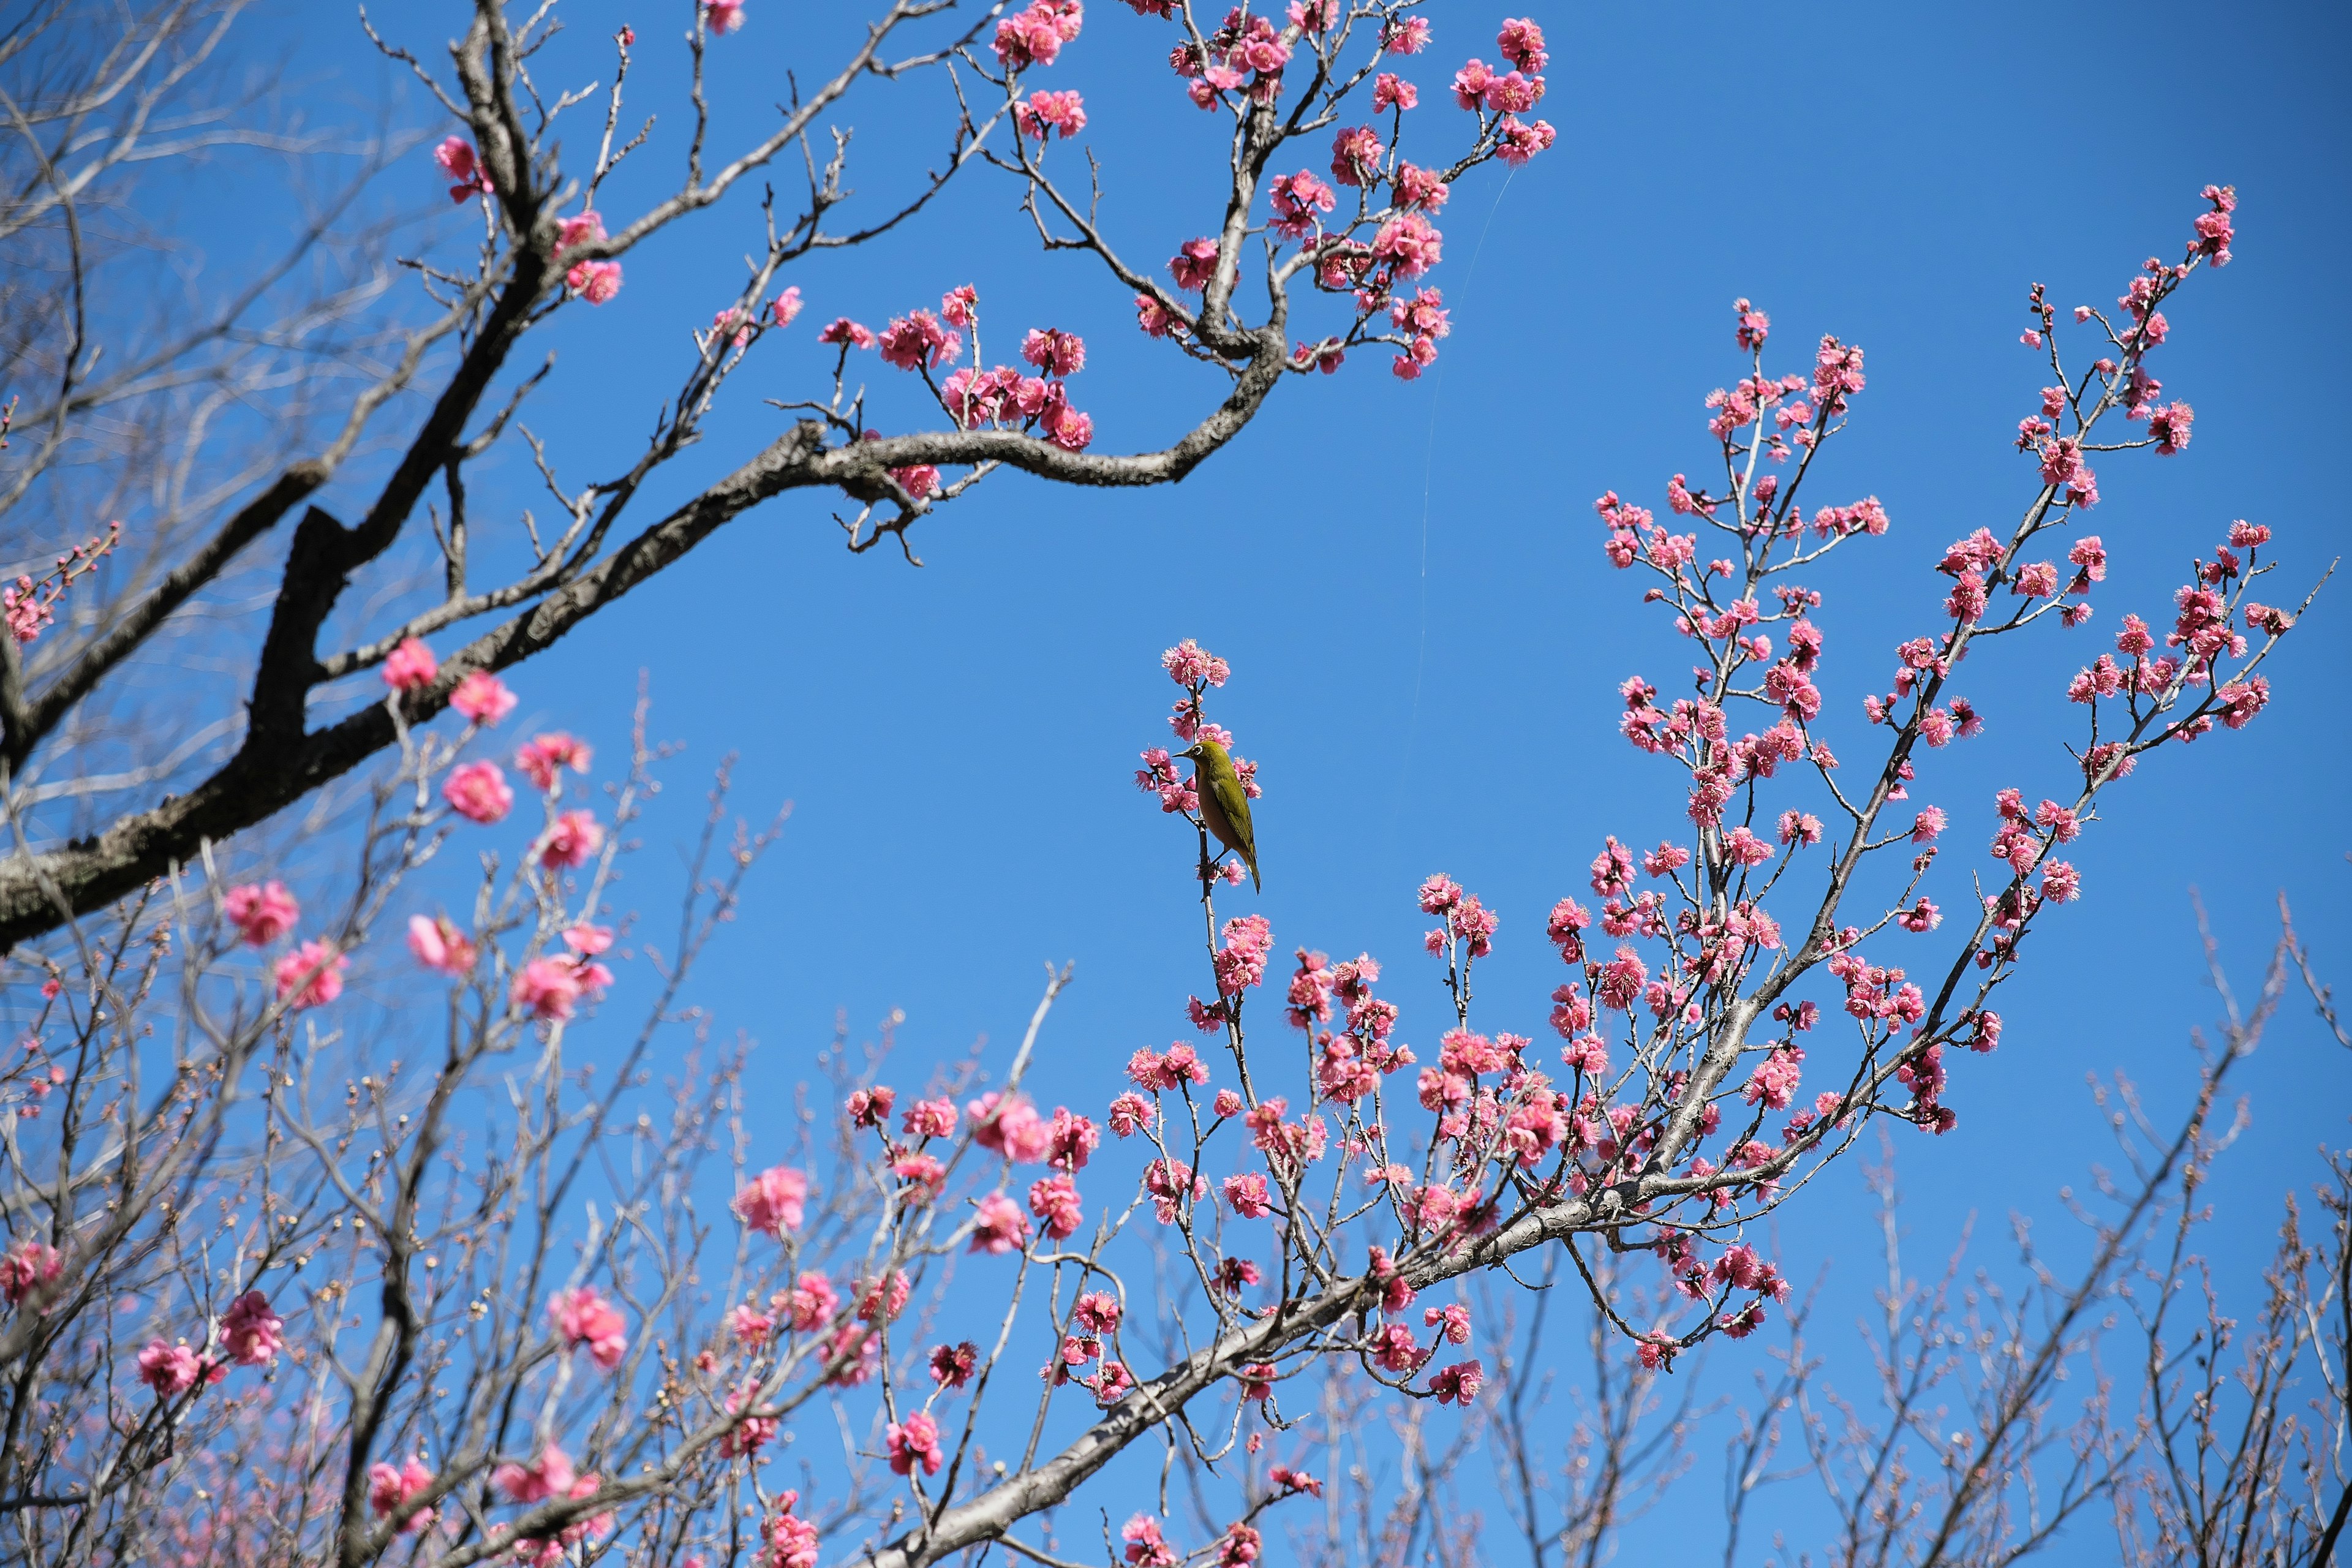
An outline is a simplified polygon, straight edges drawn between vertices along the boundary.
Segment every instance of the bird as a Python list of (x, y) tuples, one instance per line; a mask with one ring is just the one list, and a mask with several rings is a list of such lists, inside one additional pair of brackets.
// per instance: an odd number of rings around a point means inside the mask
[(1226, 749), (1215, 741), (1200, 739), (1181, 754), (1196, 764), (1193, 779), (1202, 821), (1223, 847), (1238, 854), (1251, 871), (1254, 889), (1263, 892), (1247, 793)]

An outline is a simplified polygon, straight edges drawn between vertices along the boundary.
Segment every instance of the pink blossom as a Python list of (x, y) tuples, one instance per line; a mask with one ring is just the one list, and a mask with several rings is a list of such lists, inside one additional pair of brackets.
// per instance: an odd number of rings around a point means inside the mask
[(1300, 1493), (1318, 1497), (1322, 1496), (1324, 1484), (1321, 1480), (1304, 1471), (1277, 1464), (1269, 1468), (1268, 1482), (1286, 1493)]
[(415, 691), (431, 684), (438, 672), (437, 661), (427, 646), (416, 637), (404, 638), (386, 658), (380, 672), (384, 684), (394, 691)]
[(731, 305), (714, 313), (709, 342), (715, 342), (722, 337), (729, 339), (732, 346), (740, 349), (751, 342), (753, 320), (749, 313)]
[(1025, 1247), (1029, 1234), (1029, 1222), (1010, 1197), (999, 1193), (980, 1200), (969, 1250), (999, 1256)]
[(1407, 212), (1390, 218), (1377, 232), (1371, 248), (1376, 258), (1392, 265), (1399, 275), (1413, 279), (1422, 275), (1442, 259), (1442, 234), (1418, 212)]
[(276, 995), (293, 1011), (332, 1003), (341, 994), (349, 960), (325, 941), (313, 939), (280, 957), (274, 967)]
[(1125, 1562), (1132, 1568), (1173, 1568), (1180, 1560), (1166, 1542), (1158, 1521), (1149, 1514), (1138, 1513), (1130, 1518), (1121, 1529)]
[(1417, 54), (1426, 47), (1431, 40), (1431, 25), (1425, 17), (1415, 16), (1404, 19), (1390, 18), (1383, 23), (1382, 46), (1385, 52), (1402, 55)]
[(1218, 261), (1218, 250), (1214, 240), (1203, 237), (1186, 241), (1169, 263), (1171, 272), (1178, 287), (1188, 291), (1203, 291), (1214, 275)]
[(410, 918), (407, 928), (406, 942), (413, 955), (427, 968), (457, 978), (471, 973), (478, 956), (477, 945), (445, 915), (429, 919), (418, 914)]
[(1540, 77), (1530, 78), (1517, 69), (1495, 77), (1486, 84), (1483, 101), (1488, 110), (1507, 116), (1527, 112), (1545, 95), (1546, 85)]
[(1045, 1159), (1052, 1149), (1053, 1127), (1024, 1097), (1015, 1097), (1009, 1100), (993, 1091), (966, 1105), (965, 1111), (974, 1123), (974, 1142), (1003, 1155), (1009, 1163), (1037, 1163)]
[(1016, 123), (1023, 135), (1042, 141), (1056, 131), (1066, 141), (1082, 132), (1088, 121), (1080, 93), (1075, 90), (1033, 92), (1025, 102), (1015, 102)]
[(444, 801), (460, 816), (477, 824), (488, 825), (503, 819), (513, 805), (514, 795), (498, 764), (485, 760), (464, 764), (453, 769), (445, 780), (442, 790)]
[(451, 693), (450, 705), (470, 722), (487, 727), (495, 725), (517, 706), (518, 698), (497, 676), (486, 670), (474, 670), (465, 675)]
[(786, 1231), (797, 1230), (803, 1223), (809, 1187), (808, 1178), (797, 1168), (777, 1165), (760, 1173), (737, 1192), (731, 1203), (732, 1209), (751, 1230), (780, 1239)]
[[(433, 1472), (417, 1458), (413, 1456), (397, 1468), (387, 1462), (373, 1463), (369, 1472), (371, 1507), (379, 1520), (394, 1514), (433, 1483)], [(435, 1521), (435, 1510), (427, 1507), (409, 1516), (400, 1527), (403, 1535), (422, 1531)]]
[(925, 1475), (935, 1475), (944, 1463), (937, 1423), (929, 1415), (919, 1412), (909, 1415), (905, 1422), (890, 1425), (886, 1433), (889, 1467), (894, 1473), (906, 1477), (919, 1465)]
[(819, 332), (818, 342), (825, 344), (840, 344), (847, 348), (869, 349), (875, 346), (877, 338), (869, 329), (845, 316), (837, 318)]
[(1631, 947), (1620, 945), (1612, 961), (1601, 966), (1601, 975), (1595, 990), (1595, 999), (1601, 1006), (1628, 1011), (1648, 983), (1647, 969)]
[(1076, 374), (1084, 368), (1087, 358), (1085, 342), (1079, 335), (1056, 329), (1033, 329), (1025, 334), (1021, 350), (1021, 358), (1051, 375), (1066, 376)]
[(908, 1108), (901, 1115), (902, 1131), (909, 1138), (943, 1138), (953, 1134), (957, 1121), (957, 1111), (951, 1100), (943, 1096), (935, 1099), (919, 1101)]
[(713, 36), (722, 36), (740, 28), (743, 23), (744, 0), (703, 0), (701, 14), (704, 24)]
[[(795, 1331), (808, 1332), (824, 1327), (840, 1309), (841, 1296), (823, 1271), (808, 1270), (799, 1273), (790, 1291), (782, 1296), (790, 1325)], [(798, 1210), (795, 1206), (793, 1226), (798, 1225)], [(798, 1172), (786, 1172), (789, 1175), (798, 1178)]]
[(461, 137), (451, 135), (434, 148), (433, 158), (454, 183), (447, 189), (452, 202), (462, 202), (474, 195), (492, 195), (492, 188), (473, 145)]
[(1079, 1194), (1074, 1182), (1066, 1173), (1034, 1182), (1029, 1191), (1028, 1201), (1031, 1211), (1035, 1215), (1047, 1236), (1055, 1240), (1066, 1239), (1076, 1232), (1084, 1221)]
[(0, 1296), (14, 1309), (62, 1278), (63, 1255), (47, 1242), (29, 1237), (18, 1242), (0, 1257)]
[(1455, 1345), (1466, 1345), (1472, 1338), (1471, 1313), (1466, 1306), (1453, 1304), (1424, 1309), (1424, 1327), (1442, 1327), (1442, 1339)]
[(1770, 846), (1743, 826), (1732, 828), (1724, 837), (1724, 850), (1730, 860), (1744, 868), (1753, 868), (1770, 858), (1774, 852)]
[[(1539, 120), (1525, 123), (1507, 113), (1497, 124), (1496, 154), (1504, 163), (1514, 168), (1523, 166), (1535, 156), (1553, 146), (1557, 139), (1557, 130), (1547, 121)], [(1792, 410), (1803, 410), (1804, 405), (1792, 405)], [(1773, 454), (1777, 461), (1784, 454), (1776, 450)], [(1762, 493), (1763, 481), (1759, 482), (1759, 494)]]
[(730, 1415), (738, 1417), (733, 1426), (722, 1436), (719, 1447), (722, 1457), (736, 1458), (752, 1454), (774, 1437), (780, 1425), (778, 1417), (744, 1414), (755, 1402), (756, 1385), (749, 1381), (728, 1395), (727, 1409)]
[(572, 1017), (583, 994), (583, 975), (570, 957), (563, 955), (533, 959), (516, 973), (509, 991), (511, 1003), (539, 1021), (562, 1022)]
[(223, 910), (226, 919), (238, 929), (242, 940), (250, 946), (264, 947), (290, 931), (299, 920), (299, 905), (282, 882), (274, 879), (263, 884), (247, 884), (233, 889), (223, 897)]
[(1223, 1184), (1223, 1194), (1228, 1207), (1239, 1217), (1245, 1219), (1262, 1218), (1273, 1211), (1274, 1202), (1264, 1175), (1253, 1173), (1226, 1178)]
[(1418, 100), (1417, 89), (1412, 83), (1403, 80), (1391, 73), (1379, 73), (1375, 80), (1373, 101), (1376, 112), (1392, 108), (1402, 110), (1409, 110), (1417, 107)]
[(903, 370), (917, 371), (928, 364), (934, 368), (951, 363), (961, 352), (961, 335), (944, 328), (931, 311), (918, 310), (905, 317), (894, 318), (879, 336), (880, 352), (885, 362)]
[(204, 1359), (184, 1342), (174, 1344), (157, 1338), (142, 1350), (137, 1359), (141, 1380), (163, 1398), (173, 1398), (195, 1387), (200, 1381), (219, 1382), (226, 1370)]
[(787, 287), (770, 303), (768, 313), (772, 325), (778, 329), (789, 327), (803, 310), (803, 301), (800, 289), (797, 285)]
[(929, 1372), (934, 1383), (943, 1388), (961, 1389), (970, 1383), (977, 1369), (979, 1358), (978, 1347), (972, 1341), (964, 1341), (953, 1346), (942, 1344), (934, 1347), (929, 1356)]
[(592, 812), (583, 808), (560, 813), (544, 831), (536, 848), (536, 857), (542, 866), (551, 868), (558, 867), (577, 868), (593, 855), (603, 844), (604, 832)]
[(566, 929), (562, 934), (562, 939), (567, 947), (583, 958), (593, 958), (610, 950), (614, 934), (612, 929), (582, 921)]
[(1465, 1406), (1476, 1397), (1483, 1384), (1484, 1371), (1482, 1361), (1472, 1359), (1444, 1368), (1431, 1375), (1430, 1387), (1440, 1404), (1455, 1403)]
[(1498, 47), (1505, 58), (1516, 66), (1530, 73), (1539, 73), (1547, 68), (1549, 59), (1544, 34), (1540, 26), (1531, 19), (1506, 19), (1501, 26), (1497, 40)]
[(758, 1568), (817, 1568), (819, 1554), (819, 1535), (813, 1522), (794, 1516), (792, 1511), (799, 1498), (796, 1490), (785, 1489), (779, 1499), (780, 1512), (764, 1526), (769, 1551), (759, 1561)]
[(549, 1444), (527, 1465), (509, 1462), (498, 1466), (493, 1472), (494, 1483), (509, 1502), (528, 1505), (571, 1494), (577, 1478), (571, 1459), (559, 1446)]
[(2175, 455), (2189, 443), (2193, 409), (2185, 400), (2177, 400), (2170, 404), (2155, 405), (2148, 413), (2150, 433), (2157, 442), (2157, 451), (2161, 456)]
[(258, 1290), (248, 1290), (234, 1301), (221, 1320), (221, 1341), (234, 1364), (249, 1367), (271, 1364), (284, 1343), (283, 1321), (271, 1310), (267, 1298)]
[(1013, 71), (1033, 65), (1051, 66), (1055, 60), (1062, 44), (1076, 37), (1082, 14), (1078, 0), (1036, 0), (1024, 11), (1000, 21), (992, 45), (1001, 65)]
[(1302, 170), (1293, 174), (1275, 177), (1268, 189), (1274, 216), (1269, 226), (1278, 237), (1293, 240), (1304, 237), (1317, 228), (1316, 213), (1333, 211), (1336, 201), (1334, 190), (1308, 171)]
[(560, 219), (556, 246), (560, 253), (605, 237), (605, 230), (600, 215), (593, 210), (584, 210), (581, 213)]
[(1463, 110), (1475, 111), (1483, 107), (1486, 91), (1496, 74), (1482, 61), (1473, 57), (1454, 76), (1452, 84), (1457, 104)]
[(1381, 169), (1385, 154), (1384, 144), (1377, 131), (1368, 125), (1344, 129), (1335, 134), (1330, 169), (1339, 184), (1352, 187), (1363, 187), (1372, 184)]
[(1074, 1321), (1089, 1333), (1108, 1334), (1117, 1330), (1123, 1312), (1117, 1298), (1106, 1292), (1095, 1291), (1079, 1296), (1074, 1307)]
[(569, 1348), (586, 1347), (595, 1366), (608, 1373), (618, 1367), (627, 1347), (625, 1322), (620, 1311), (593, 1287), (583, 1286), (558, 1291), (549, 1300), (547, 1315)]

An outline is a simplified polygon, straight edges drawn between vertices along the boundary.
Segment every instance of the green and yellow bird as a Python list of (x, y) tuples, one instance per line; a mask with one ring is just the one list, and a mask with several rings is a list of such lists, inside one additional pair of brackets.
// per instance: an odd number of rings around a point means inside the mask
[(1202, 739), (1180, 754), (1195, 763), (1193, 780), (1203, 823), (1225, 848), (1237, 853), (1251, 871), (1254, 888), (1262, 893), (1248, 795), (1226, 749), (1217, 742)]

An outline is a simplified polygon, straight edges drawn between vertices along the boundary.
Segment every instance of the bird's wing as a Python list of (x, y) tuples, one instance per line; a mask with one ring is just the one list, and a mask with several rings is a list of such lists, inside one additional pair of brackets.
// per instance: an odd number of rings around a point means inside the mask
[(1253, 826), (1246, 791), (1237, 775), (1228, 773), (1212, 779), (1209, 786), (1235, 837), (1236, 846), (1254, 865), (1255, 858)]

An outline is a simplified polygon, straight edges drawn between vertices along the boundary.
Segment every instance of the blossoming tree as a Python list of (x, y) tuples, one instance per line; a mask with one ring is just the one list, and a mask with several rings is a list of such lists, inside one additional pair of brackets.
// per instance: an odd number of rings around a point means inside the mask
[[(2188, 445), (2190, 414), (2149, 372), (2176, 290), (2230, 257), (2234, 195), (2210, 186), (2185, 248), (2066, 328), (2037, 289), (2027, 337), (2055, 383), (2019, 432), (2024, 503), (2015, 525), (1954, 542), (1885, 681), (1851, 689), (1877, 744), (1848, 763), (1814, 732), (1832, 665), (1828, 608), (1799, 574), (1892, 525), (1878, 500), (1822, 501), (1814, 470), (1865, 390), (1860, 348), (1824, 338), (1801, 372), (1768, 372), (1766, 313), (1738, 306), (1741, 379), (1709, 397), (1706, 478), (1665, 482), (1674, 524), (1612, 491), (1599, 502), (1607, 563), (1632, 573), (1696, 661), (1686, 696), (1628, 677), (1622, 735), (1658, 765), (1687, 828), (1640, 855), (1612, 836), (1543, 925), (1564, 966), (1548, 1002), (1555, 1047), (1473, 1017), (1472, 973), (1507, 934), (1496, 912), (1444, 875), (1421, 885), (1435, 1040), (1378, 961), (1296, 949), (1277, 1018), (1262, 1012), (1276, 941), (1262, 915), (1219, 916), (1218, 889), (1240, 881), (1167, 747), (1147, 749), (1137, 782), (1175, 819), (1170, 895), (1201, 900), (1204, 990), (1180, 1010), (1188, 1037), (1137, 1050), (1108, 1105), (1045, 1110), (1024, 1086), (1059, 979), (1015, 1049), (902, 1087), (845, 1047), (794, 1134), (745, 1113), (740, 1048), (660, 1062), (652, 1042), (767, 839), (711, 815), (677, 941), (657, 974), (616, 969), (610, 878), (659, 760), (643, 731), (602, 813), (581, 795), (597, 759), (568, 733), (506, 742), (513, 668), (754, 503), (798, 489), (847, 495), (849, 546), (864, 551), (1009, 466), (1053, 481), (1120, 486), (1177, 479), (1236, 435), (1277, 384), (1378, 342), (1413, 376), (1446, 331), (1433, 213), (1472, 164), (1539, 152), (1546, 40), (1517, 19), (1451, 79), (1465, 145), (1425, 169), (1401, 153), (1428, 21), (1402, 0), (1320, 0), (1207, 26), (1178, 0), (1130, 0), (1170, 34), (1181, 90), (1230, 131), (1226, 211), (1160, 270), (1130, 266), (1047, 165), (1086, 122), (1076, 94), (1033, 85), (1082, 34), (1074, 0), (957, 20), (949, 5), (898, 0), (854, 58), (767, 141), (708, 171), (698, 122), (677, 192), (627, 221), (603, 216), (635, 36), (622, 32), (596, 161), (566, 175), (533, 67), (542, 37), (484, 0), (436, 92), (467, 129), (434, 152), (450, 195), (483, 225), (470, 270), (423, 269), (442, 308), (352, 407), (335, 445), (260, 482), (206, 543), (99, 624), (72, 619), (77, 583), (132, 529), (95, 536), (9, 599), (5, 761), (16, 771), (232, 557), (320, 488), (446, 341), (436, 393), (358, 523), (308, 510), (287, 548), (235, 753), (191, 788), (60, 845), (26, 799), (0, 890), (28, 1042), (0, 1074), (11, 1126), (0, 1284), (0, 1522), (32, 1560), (374, 1561), (914, 1565), (997, 1549), (1049, 1564), (1096, 1552), (1055, 1510), (1101, 1510), (1102, 1553), (1134, 1565), (1258, 1562), (1271, 1510), (1326, 1486), (1293, 1432), (1297, 1379), (1335, 1364), (1442, 1415), (1482, 1397), (1482, 1327), (1456, 1285), (1565, 1258), (1638, 1368), (1757, 1330), (1789, 1287), (1752, 1227), (1877, 1119), (1952, 1131), (1966, 1055), (1998, 1047), (1996, 996), (2037, 925), (2087, 891), (2062, 852), (2148, 753), (2252, 720), (2268, 695), (2260, 667), (2295, 617), (2254, 599), (2269, 531), (2233, 523), (2163, 616), (2121, 616), (2108, 650), (2050, 661), (2085, 723), (2073, 757), (2028, 758), (1992, 803), (1932, 805), (1934, 752), (1976, 736), (1982, 713), (1953, 686), (1980, 637), (2091, 638), (2108, 546), (2082, 529), (2095, 454)], [(798, 217), (767, 206), (765, 247), (692, 353), (655, 437), (620, 479), (551, 487), (564, 520), (517, 578), (473, 580), (463, 469), (508, 432), (532, 377), (491, 401), (513, 347), (551, 313), (614, 300), (632, 246), (719, 203), (870, 75), (937, 70), (990, 84), (955, 126), (950, 163), (881, 221), (835, 232), (842, 157), (818, 166)], [(1088, 252), (1135, 300), (1140, 329), (1231, 374), (1230, 394), (1167, 448), (1108, 457), (1070, 390), (1085, 345), (1050, 323), (1025, 332), (1019, 367), (986, 362), (971, 288), (872, 330), (845, 316), (822, 331), (836, 369), (787, 432), (719, 483), (622, 541), (630, 500), (689, 440), (733, 371), (801, 312), (786, 268), (817, 247), (881, 239), (975, 161), (1015, 180), (1047, 246)], [(235, 868), (222, 839), (379, 756), (338, 871), (308, 889)], [(355, 575), (386, 559), (436, 483), (443, 596), (327, 654), (318, 638)], [(425, 1038), (382, 1034), (347, 987), (354, 961), (395, 963), (445, 1000)], [(1208, 707), (1234, 672), (1187, 640), (1168, 650), (1178, 740), (1234, 744)], [(919, 384), (933, 430), (874, 435), (846, 366), (867, 349)], [(450, 846), (494, 848), (463, 909), (427, 904), (416, 874)], [(1163, 1479), (1178, 1458), (1219, 1479), (1208, 1529), (1174, 1522)], [(705, 0), (685, 55), (693, 74), (746, 23), (744, 5)], [(1969, 877), (1935, 868), (1947, 833), (1991, 843)], [(373, 690), (315, 730), (307, 707), (352, 675)], [(1268, 174), (1286, 144), (1311, 137), (1331, 172)], [(1626, 1289), (1625, 1256), (1655, 1259), (1658, 1291)]]
[[(892, 0), (853, 50), (764, 137), (719, 161), (712, 151), (703, 62), (747, 22), (742, 5), (702, 5), (682, 55), (696, 112), (677, 179), (627, 216), (604, 206), (664, 145), (623, 125), (635, 33), (612, 39), (609, 85), (548, 96), (533, 75), (556, 21), (545, 9), (517, 24), (496, 0), (477, 0), (444, 79), (394, 37), (378, 47), (414, 71), (458, 128), (431, 151), (451, 200), (478, 219), (479, 247), (459, 265), (418, 260), (424, 308), (381, 343), (385, 368), (346, 399), (314, 449), (227, 485), (207, 531), (173, 530), (123, 595), (45, 633), (64, 584), (53, 575), (12, 590), (9, 638), (0, 639), (0, 764), (36, 772), (87, 711), (284, 520), (296, 519), (257, 645), (242, 734), (217, 765), (163, 780), (147, 756), (135, 790), (99, 793), (101, 828), (0, 869), (0, 943), (16, 943), (101, 906), (393, 746), (395, 716), (373, 701), (312, 721), (347, 678), (395, 677), (412, 722), (445, 710), (463, 679), (527, 661), (757, 504), (800, 490), (831, 494), (855, 509), (843, 524), (853, 552), (892, 538), (908, 553), (914, 522), (1005, 468), (1063, 484), (1131, 488), (1179, 481), (1237, 435), (1285, 380), (1335, 371), (1351, 347), (1392, 345), (1399, 374), (1418, 375), (1450, 325), (1439, 291), (1423, 282), (1443, 256), (1439, 212), (1454, 182), (1485, 163), (1525, 163), (1552, 142), (1551, 127), (1532, 117), (1549, 59), (1538, 29), (1515, 21), (1498, 35), (1507, 71), (1473, 60), (1454, 78), (1451, 121), (1407, 132), (1418, 91), (1390, 68), (1427, 47), (1431, 27), (1408, 0), (1317, 4), (1205, 25), (1188, 4), (1143, 4), (1132, 22), (1172, 30), (1176, 85), (1221, 128), (1224, 200), (1198, 227), (1141, 241), (1173, 252), (1164, 267), (1121, 250), (1094, 201), (1066, 188), (1087, 116), (1079, 93), (1045, 85), (1083, 29), (1076, 0), (965, 10), (948, 0)], [(658, 519), (637, 522), (631, 510), (651, 480), (696, 442), (732, 376), (804, 308), (792, 266), (820, 252), (896, 240), (945, 185), (978, 163), (1016, 182), (1045, 249), (1083, 252), (1133, 304), (1141, 331), (1225, 375), (1228, 389), (1164, 447), (1118, 452), (1128, 420), (1073, 404), (1085, 342), (1050, 322), (1022, 327), (1014, 363), (982, 356), (977, 290), (949, 279), (938, 308), (909, 308), (877, 329), (840, 315), (814, 334), (835, 352), (831, 383), (782, 402), (786, 427), (725, 477)], [(629, 252), (677, 226), (738, 215), (761, 238), (735, 295), (693, 332), (648, 441), (608, 479), (565, 479), (530, 442), (560, 521), (496, 525), (467, 510), (467, 471), (524, 430), (529, 398), (553, 367), (519, 373), (518, 351), (558, 317), (615, 300)], [(195, 374), (173, 366), (242, 325), (226, 306), (222, 327), (133, 353), (139, 374), (99, 376), (78, 306), (55, 321), (61, 391), (16, 414), (27, 445), (10, 483), (19, 497), (71, 455), (86, 426)], [(952, 80), (944, 157), (896, 207), (871, 213), (851, 203), (845, 133), (820, 158), (814, 142), (871, 78)], [(89, 130), (113, 95), (89, 90), (56, 111), (58, 146), (26, 171), (40, 209), (65, 208), (128, 156), (177, 74), (167, 73), (118, 124)], [(444, 590), (420, 609), (331, 647), (320, 642), (353, 585), (410, 569), (425, 549)], [(346, 523), (313, 500), (411, 407), (388, 474)], [(194, 24), (168, 5), (133, 23), (118, 56), (150, 58)], [(869, 351), (922, 388), (869, 410), (851, 362)], [(557, 138), (593, 100), (604, 110), (593, 160), (570, 162)], [(796, 205), (751, 188), (764, 171), (797, 153), (808, 174)], [(428, 666), (389, 663), (409, 641), (440, 637), (448, 651)], [(271, 381), (257, 371), (239, 391), (264, 396)]]

